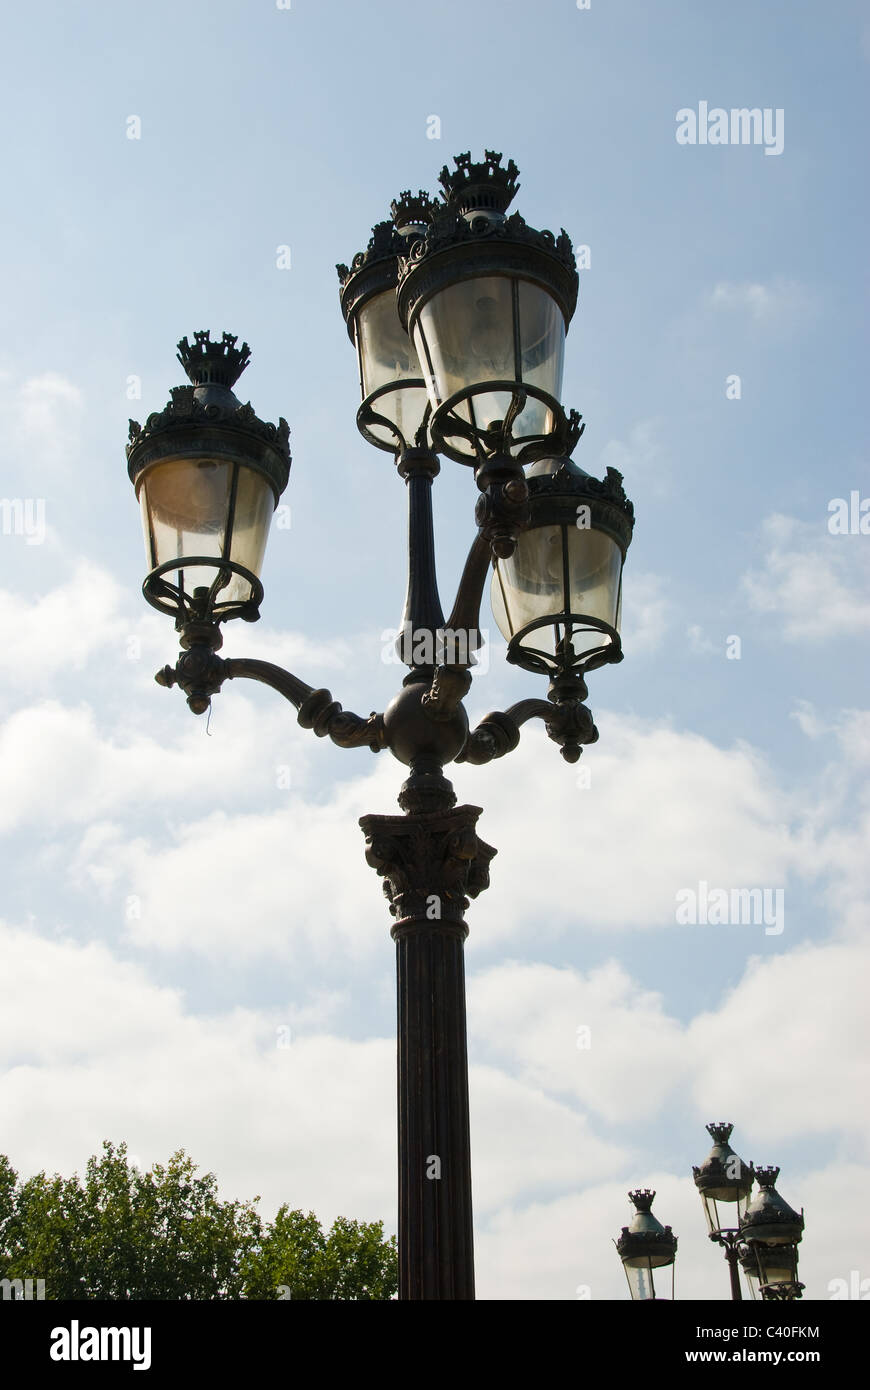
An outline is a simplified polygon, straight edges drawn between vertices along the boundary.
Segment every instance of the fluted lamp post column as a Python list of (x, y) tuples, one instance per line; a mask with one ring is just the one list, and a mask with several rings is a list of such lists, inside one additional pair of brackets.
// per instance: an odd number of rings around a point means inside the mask
[(674, 1300), (674, 1269), (678, 1242), (669, 1225), (664, 1227), (652, 1213), (651, 1206), (656, 1194), (650, 1189), (638, 1189), (627, 1194), (635, 1209), (630, 1225), (624, 1228), (615, 1244), (626, 1274), (632, 1300), (638, 1301)]
[[(167, 408), (130, 427), (127, 464), (142, 507), (148, 565), (143, 591), (149, 602), (174, 618), (183, 652), (156, 677), (163, 686), (181, 686), (194, 713), (202, 714), (227, 680), (246, 678), (270, 686), (296, 707), (298, 724), (344, 748), (388, 749), (408, 771), (397, 800), (403, 814), (363, 816), (367, 860), (383, 879), (397, 948), (400, 1299), (473, 1299), (474, 1293), (469, 1114), (463, 948), (468, 902), (486, 887), (494, 850), (477, 836), (478, 806), (459, 806), (444, 767), (455, 760), (485, 764), (515, 749), (524, 723), (539, 717), (569, 763), (598, 737), (586, 699), (585, 674), (622, 656), (618, 630), (622, 570), (634, 516), (618, 474), (592, 479), (569, 458), (583, 431), (577, 412), (565, 413), (559, 400), (565, 334), (576, 304), (578, 280), (569, 237), (531, 228), (519, 214), (505, 212), (517, 189), (517, 166), (489, 150), (479, 164), (462, 154), (441, 175), (441, 199), (403, 193), (392, 205), (392, 221), (377, 224), (367, 247), (339, 269), (342, 311), (357, 354), (362, 400), (356, 422), (367, 441), (392, 456), (408, 496), (407, 587), (396, 653), (409, 672), (385, 711), (364, 717), (345, 711), (330, 693), (267, 661), (221, 657), (222, 625), (236, 616), (255, 621), (264, 594), (259, 576), (271, 514), (289, 478), (288, 425), (264, 422), (231, 391), (250, 354), (229, 334), (216, 344), (204, 332), (179, 348), (191, 385), (174, 389)], [(509, 660), (550, 680), (548, 694), (489, 714), (471, 731), (464, 705), (481, 641), (480, 608), (491, 565), (508, 565), (517, 551), (517, 565), (497, 576), (496, 620), (510, 638)], [(476, 530), (447, 622), (438, 593), (431, 494), (441, 455), (472, 468), (477, 490)]]

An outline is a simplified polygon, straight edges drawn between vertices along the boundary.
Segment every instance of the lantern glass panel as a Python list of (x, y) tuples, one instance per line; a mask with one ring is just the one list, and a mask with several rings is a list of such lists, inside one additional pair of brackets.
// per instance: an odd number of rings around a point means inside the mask
[[(414, 380), (421, 382), (423, 375), (415, 349), (399, 318), (395, 290), (390, 289), (368, 300), (359, 311), (354, 326), (359, 361), (361, 392), (363, 401), (379, 388), (393, 384), (397, 389), (384, 393), (374, 404), (373, 409), (395, 423), (407, 445), (411, 446), (422, 422), (428, 402), (426, 390), (420, 385), (401, 388), (400, 382)], [(396, 441), (386, 426), (368, 425), (372, 435), (393, 445)]]
[[(493, 577), (492, 592), (493, 615), (500, 630), (508, 641), (529, 623), (545, 617), (569, 613), (576, 618), (591, 617), (617, 628), (623, 556), (614, 539), (599, 530), (554, 525), (533, 528), (520, 535), (513, 556), (498, 560)], [(552, 653), (564, 632), (564, 624), (534, 629), (525, 642)], [(574, 630), (571, 642), (578, 655), (611, 642), (609, 637), (596, 629)]]
[[(176, 458), (153, 465), (142, 476), (138, 487), (148, 563), (150, 568), (190, 556), (232, 559), (259, 576), (275, 497), (268, 480), (259, 473), (226, 460)], [(197, 586), (209, 587), (215, 579), (215, 568), (195, 565), (168, 576), (170, 582), (180, 582), (189, 596)], [(251, 585), (243, 576), (234, 575), (220, 593), (220, 600), (246, 601), (251, 595)]]
[[(482, 276), (453, 284), (433, 295), (421, 308), (413, 327), (414, 340), (433, 410), (457, 391), (489, 381), (501, 380), (526, 382), (560, 399), (566, 326), (560, 308), (546, 290), (530, 282), (506, 276)], [(485, 392), (458, 406), (459, 415), (482, 429), (504, 418), (512, 400), (509, 392)], [(513, 426), (515, 437), (547, 434), (553, 427), (552, 413), (543, 402), (529, 399)]]
[(674, 1263), (673, 1257), (660, 1257), (638, 1256), (623, 1262), (632, 1300), (637, 1301), (669, 1300), (673, 1299)]
[(735, 1192), (734, 1187), (723, 1186), (702, 1192), (702, 1200), (709, 1230), (713, 1233), (726, 1229), (738, 1229), (742, 1224), (752, 1191), (749, 1187)]
[(761, 1297), (759, 1285), (760, 1285), (760, 1278), (759, 1271), (755, 1262), (755, 1256), (753, 1251), (752, 1263), (747, 1262), (742, 1264), (743, 1271), (745, 1278), (748, 1291), (752, 1300), (756, 1301), (760, 1301)]
[(797, 1273), (796, 1246), (791, 1242), (778, 1245), (764, 1244), (756, 1246), (760, 1272), (760, 1281), (762, 1285), (781, 1283), (792, 1283), (797, 1281)]

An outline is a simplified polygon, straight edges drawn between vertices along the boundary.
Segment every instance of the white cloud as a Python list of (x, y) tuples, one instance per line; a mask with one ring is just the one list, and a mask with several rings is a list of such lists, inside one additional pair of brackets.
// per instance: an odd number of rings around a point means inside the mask
[(767, 518), (762, 526), (762, 542), (765, 552), (762, 568), (748, 571), (741, 580), (751, 605), (759, 612), (777, 616), (783, 636), (790, 641), (818, 642), (866, 632), (870, 627), (870, 551), (862, 539), (831, 535), (822, 524), (815, 526), (778, 513)]
[(669, 1092), (683, 1084), (689, 1065), (682, 1028), (664, 1012), (660, 997), (638, 987), (616, 961), (584, 975), (570, 968), (511, 963), (471, 977), (469, 988), (471, 1035), (526, 1081), (548, 1092), (571, 1096), (610, 1122), (644, 1121), (656, 1112)]
[(743, 979), (715, 1012), (698, 1016), (688, 1030), (687, 1045), (695, 1063), (695, 1099), (713, 1113), (740, 1113), (742, 1128), (752, 1128), (765, 1143), (808, 1134), (839, 1132), (861, 1140), (870, 1154), (870, 1115), (860, 1099), (870, 1093), (870, 1019), (866, 1007), (866, 980), (870, 966), (870, 943), (861, 940), (800, 947), (771, 959), (751, 961)]
[(69, 580), (31, 600), (7, 589), (0, 591), (0, 676), (6, 683), (32, 690), (61, 672), (80, 671), (99, 649), (111, 643), (121, 648), (130, 631), (120, 612), (124, 595), (119, 584), (105, 571), (85, 562), (79, 562)]
[(20, 477), (35, 473), (44, 468), (56, 469), (59, 462), (68, 460), (78, 449), (84, 401), (81, 391), (69, 378), (55, 371), (47, 371), (28, 378), (16, 386), (11, 378), (0, 379), (0, 420), (3, 426), (3, 446), (7, 452), (6, 473)]
[[(537, 933), (656, 926), (675, 923), (675, 893), (702, 880), (719, 885), (782, 884), (789, 873), (804, 866), (798, 826), (802, 813), (800, 802), (791, 802), (758, 752), (743, 743), (722, 750), (707, 739), (642, 720), (605, 714), (597, 718), (602, 740), (585, 751), (579, 770), (560, 764), (558, 750), (536, 727), (524, 726), (520, 748), (509, 757), (482, 770), (487, 779), (486, 812), (478, 827), (483, 838), (496, 846), (522, 846), (522, 852), (498, 855), (492, 866), (492, 887), (474, 907), (475, 930), (485, 928), (488, 941), (519, 935), (535, 922)], [(480, 773), (461, 767), (457, 781), (462, 798), (480, 804)], [(587, 771), (591, 785), (580, 786), (577, 773)], [(547, 816), (530, 813), (530, 808), (545, 807)]]
[(709, 307), (720, 311), (744, 313), (756, 321), (767, 324), (789, 322), (804, 318), (812, 307), (812, 298), (806, 288), (795, 281), (778, 277), (767, 284), (756, 282), (718, 282), (710, 293), (707, 300)]

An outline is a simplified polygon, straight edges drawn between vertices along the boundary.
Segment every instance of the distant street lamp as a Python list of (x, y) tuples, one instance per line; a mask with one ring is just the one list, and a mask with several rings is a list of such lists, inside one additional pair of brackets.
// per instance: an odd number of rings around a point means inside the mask
[[(465, 908), (487, 885), (494, 850), (476, 836), (480, 807), (460, 806), (443, 770), (451, 761), (484, 764), (516, 748), (523, 723), (538, 717), (569, 763), (599, 736), (587, 706), (586, 674), (620, 659), (621, 573), (635, 518), (616, 470), (593, 479), (569, 459), (584, 427), (560, 402), (564, 340), (577, 300), (578, 280), (570, 238), (534, 229), (508, 207), (517, 188), (517, 166), (488, 151), (480, 164), (463, 154), (440, 173), (441, 199), (404, 193), (392, 204), (392, 220), (376, 226), (366, 249), (340, 270), (342, 312), (357, 351), (362, 399), (356, 423), (369, 443), (394, 454), (397, 473), (408, 484), (408, 583), (396, 655), (410, 670), (387, 710), (362, 719), (291, 673), (265, 661), (218, 656), (225, 621), (257, 619), (263, 594), (260, 576), (270, 517), (290, 477), (287, 422), (265, 423), (231, 390), (250, 358), (228, 333), (217, 344), (204, 332), (178, 345), (190, 384), (173, 389), (167, 408), (130, 427), (127, 464), (142, 510), (148, 569), (142, 592), (151, 604), (174, 618), (183, 652), (156, 677), (162, 685), (180, 685), (193, 712), (201, 715), (227, 679), (248, 678), (271, 686), (297, 707), (299, 724), (345, 748), (388, 749), (409, 771), (398, 798), (403, 815), (362, 817), (367, 860), (383, 879), (397, 948), (400, 1298), (471, 1299), (474, 1295), (464, 967)], [(438, 453), (474, 469), (477, 529), (446, 625), (436, 579), (431, 489), (441, 466)], [(481, 642), (480, 604), (491, 565), (494, 609), (512, 663), (549, 677), (547, 699), (528, 699), (488, 715), (471, 731), (463, 703)]]
[[(754, 1173), (759, 1185), (759, 1190), (746, 1208), (741, 1229), (741, 1236), (746, 1248), (744, 1269), (749, 1276), (753, 1295), (766, 1300), (792, 1300), (800, 1298), (804, 1287), (798, 1280), (798, 1245), (802, 1238), (804, 1226), (803, 1211), (799, 1215), (780, 1195), (774, 1187), (780, 1171), (778, 1167), (754, 1167)], [(750, 1269), (754, 1260), (755, 1270)]]
[(741, 1238), (740, 1230), (753, 1182), (753, 1169), (738, 1157), (728, 1142), (733, 1129), (732, 1123), (708, 1123), (707, 1129), (714, 1142), (710, 1154), (701, 1166), (693, 1168), (694, 1181), (701, 1195), (710, 1239), (724, 1248), (730, 1276), (732, 1300), (742, 1300), (742, 1294), (739, 1275), (739, 1249)]
[(674, 1268), (678, 1241), (670, 1226), (664, 1227), (651, 1212), (651, 1205), (656, 1193), (648, 1189), (640, 1189), (627, 1193), (636, 1210), (629, 1226), (622, 1228), (622, 1232), (615, 1244), (626, 1274), (632, 1301), (674, 1300)]

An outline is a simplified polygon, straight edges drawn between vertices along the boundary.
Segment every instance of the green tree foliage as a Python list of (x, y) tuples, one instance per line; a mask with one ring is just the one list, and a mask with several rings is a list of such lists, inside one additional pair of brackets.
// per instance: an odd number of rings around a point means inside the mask
[(397, 1290), (397, 1256), (395, 1236), (384, 1242), (382, 1222), (362, 1223), (338, 1217), (328, 1234), (324, 1234), (315, 1215), (282, 1206), (259, 1246), (242, 1262), (247, 1297), (260, 1299), (277, 1297), (307, 1300), (388, 1300)]
[(43, 1279), (47, 1299), (296, 1299), (381, 1300), (391, 1298), (398, 1286), (395, 1238), (384, 1242), (382, 1222), (366, 1224), (339, 1218), (325, 1236), (315, 1216), (281, 1207), (273, 1223), (264, 1225), (253, 1202), (220, 1201), (214, 1174), (196, 1175), (196, 1165), (181, 1151), (144, 1173), (129, 1164), (125, 1145), (104, 1142), (101, 1156), (89, 1159), (84, 1180), (39, 1174), (21, 1182), (6, 1157), (0, 1155), (0, 1279)]

